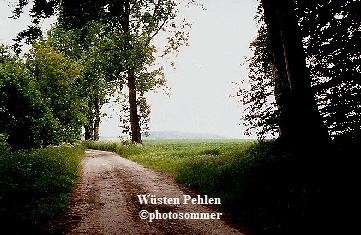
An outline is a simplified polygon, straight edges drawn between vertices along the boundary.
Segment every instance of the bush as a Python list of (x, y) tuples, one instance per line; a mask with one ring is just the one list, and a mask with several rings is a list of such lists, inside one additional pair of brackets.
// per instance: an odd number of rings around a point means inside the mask
[(52, 144), (59, 144), (59, 135), (58, 124), (51, 112), (41, 98), (39, 93), (26, 73), (14, 60), (7, 58), (0, 58), (0, 133), (6, 134), (7, 138), (6, 142), (10, 145), (12, 150), (39, 148)]

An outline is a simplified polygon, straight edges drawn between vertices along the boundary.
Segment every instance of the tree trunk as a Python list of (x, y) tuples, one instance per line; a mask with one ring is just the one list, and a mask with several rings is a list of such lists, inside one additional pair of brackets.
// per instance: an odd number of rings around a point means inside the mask
[[(134, 68), (128, 68), (127, 74), (128, 76), (128, 84), (127, 84), (129, 91), (129, 105), (130, 115), (131, 135), (131, 139), (133, 143), (142, 143), (141, 136), (141, 132), (139, 122), (139, 117), (137, 109), (138, 109), (137, 104), (136, 86), (135, 83), (136, 79), (134, 71)], [(124, 9), (122, 17), (121, 25), (125, 35), (130, 35), (130, 0), (126, 0), (125, 2), (124, 0)], [(131, 47), (129, 44), (127, 50)]]
[(99, 98), (95, 98), (94, 103), (95, 118), (93, 126), (93, 139), (94, 141), (98, 141), (99, 139), (99, 135), (100, 117), (100, 110), (101, 108)]
[(317, 107), (316, 101), (311, 90), (311, 80), (307, 69), (301, 34), (296, 17), (294, 4), (292, 0), (262, 0), (265, 16), (265, 20), (268, 26), (269, 30), (270, 49), (273, 56), (273, 63), (275, 75), (275, 95), (277, 103), (279, 107), (279, 116), (280, 140), (293, 146), (297, 146), (305, 141), (316, 141), (319, 143), (327, 143), (330, 139)]
[(135, 82), (135, 75), (133, 70), (128, 70), (128, 79), (129, 99), (130, 116), (131, 134), (132, 142), (138, 143), (142, 143), (141, 136), (141, 134), (139, 122), (139, 117), (137, 109), (137, 100)]
[(84, 128), (85, 131), (84, 136), (85, 140), (91, 140), (92, 138), (92, 133), (91, 128), (92, 130), (91, 125), (85, 125)]

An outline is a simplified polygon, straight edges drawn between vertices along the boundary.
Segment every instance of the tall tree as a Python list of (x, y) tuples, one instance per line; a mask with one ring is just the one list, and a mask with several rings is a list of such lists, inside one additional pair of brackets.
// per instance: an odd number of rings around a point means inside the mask
[[(155, 36), (168, 25), (176, 29), (176, 22), (172, 22), (175, 18), (177, 10), (175, 1), (170, 0), (146, 1), (139, 1), (125, 0), (122, 10), (117, 10), (123, 14), (114, 16), (118, 20), (113, 20), (110, 22), (120, 22), (121, 30), (123, 35), (127, 39), (124, 46), (126, 62), (126, 68), (128, 93), (129, 109), (129, 116), (132, 142), (141, 143), (141, 130), (138, 103), (143, 99), (138, 99), (139, 96), (147, 90), (137, 90), (138, 84), (144, 83), (144, 74), (144, 70), (147, 66), (151, 66), (155, 59), (154, 54), (155, 51), (152, 45), (152, 41)], [(166, 53), (171, 49), (176, 50), (187, 41), (187, 36), (178, 29), (173, 37), (169, 37), (169, 46), (165, 52)], [(108, 11), (112, 11), (113, 6), (110, 6)], [(158, 82), (163, 83), (162, 79)]]
[(323, 123), (316, 104), (314, 96), (311, 89), (311, 79), (306, 66), (306, 59), (303, 47), (303, 40), (295, 13), (295, 6), (293, 0), (278, 0), (274, 1), (266, 0), (261, 0), (265, 16), (265, 21), (268, 27), (269, 33), (269, 40), (274, 74), (275, 96), (279, 110), (278, 122), (280, 130), (280, 135), (279, 139), (290, 145), (296, 145), (306, 139), (326, 143), (329, 139), (327, 131)]
[(259, 5), (256, 17), (259, 27), (256, 39), (250, 44), (250, 48), (253, 52), (253, 56), (246, 59), (244, 64), (248, 66), (248, 76), (243, 79), (238, 85), (238, 90), (237, 94), (244, 109), (242, 117), (243, 124), (247, 128), (245, 134), (250, 136), (256, 134), (259, 140), (268, 137), (275, 136), (278, 134), (277, 111), (277, 105), (274, 96), (274, 80), (271, 63), (271, 55), (269, 50), (268, 31), (267, 27), (264, 22), (263, 11)]
[[(361, 47), (359, 38), (361, 23), (357, 18), (359, 2), (346, 0), (342, 1), (332, 1), (324, 0), (316, 1), (306, 0), (304, 1), (295, 1), (295, 15), (301, 30), (307, 65), (312, 80), (311, 85), (312, 92), (315, 96), (319, 110), (332, 138), (342, 145), (348, 143), (348, 147), (360, 139), (361, 125), (359, 125), (361, 112), (359, 98), (361, 93), (360, 84), (360, 52), (356, 48)], [(277, 110), (264, 102), (270, 95), (273, 85), (271, 81), (275, 81), (272, 71), (273, 59), (271, 47), (269, 40), (269, 27), (261, 21), (261, 26), (258, 37), (252, 45), (254, 49), (254, 55), (250, 60), (250, 70), (251, 90), (240, 89), (244, 102), (249, 103), (249, 111), (246, 117), (250, 124), (265, 131), (274, 129), (275, 123), (277, 126)], [(264, 13), (260, 12), (261, 20)], [(260, 120), (255, 124), (254, 120)]]

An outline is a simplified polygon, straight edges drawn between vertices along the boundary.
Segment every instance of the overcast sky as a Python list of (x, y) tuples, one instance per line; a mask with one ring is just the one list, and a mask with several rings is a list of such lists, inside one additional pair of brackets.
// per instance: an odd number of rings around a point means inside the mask
[[(176, 64), (176, 70), (166, 66), (166, 73), (171, 96), (167, 97), (160, 93), (148, 95), (148, 101), (151, 105), (152, 110), (150, 127), (152, 131), (177, 131), (199, 133), (212, 133), (222, 135), (229, 138), (243, 138), (243, 129), (240, 118), (243, 113), (237, 99), (231, 96), (236, 94), (233, 82), (238, 82), (247, 75), (246, 68), (241, 66), (245, 56), (250, 56), (249, 43), (256, 37), (256, 28), (254, 18), (256, 10), (256, 0), (199, 0), (207, 10), (193, 7), (182, 11), (181, 15), (194, 25), (190, 30), (189, 47), (182, 48), (180, 54), (174, 60)], [(28, 21), (26, 16), (19, 20), (8, 19), (10, 12), (8, 5), (14, 0), (0, 0), (0, 43), (10, 44), (16, 33), (25, 28)], [(118, 117), (114, 116), (110, 119), (103, 120), (101, 126), (101, 135), (114, 137), (120, 135), (120, 131), (118, 127)], [(51, 22), (47, 20), (43, 25), (48, 28)], [(104, 111), (109, 112), (105, 107)]]

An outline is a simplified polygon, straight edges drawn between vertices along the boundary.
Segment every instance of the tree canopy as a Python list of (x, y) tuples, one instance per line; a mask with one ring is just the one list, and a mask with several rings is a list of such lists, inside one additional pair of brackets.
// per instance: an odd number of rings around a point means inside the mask
[(359, 49), (361, 45), (361, 23), (359, 19), (357, 10), (361, 5), (360, 1), (319, 1), (317, 3), (310, 1), (298, 1), (299, 7), (297, 13), (301, 20), (300, 22), (305, 40), (305, 48), (313, 81), (313, 90), (316, 95), (322, 115), (331, 135), (335, 139), (339, 141), (354, 143), (360, 139), (361, 123), (361, 76), (360, 71), (361, 53)]
[[(171, 0), (151, 0), (145, 1), (123, 0), (115, 0), (95, 1), (83, 0), (75, 2), (68, 0), (39, 1), (35, 0), (31, 9), (31, 13), (33, 25), (18, 35), (17, 43), (24, 39), (28, 42), (38, 38), (40, 34), (40, 29), (38, 25), (41, 19), (57, 14), (58, 20), (56, 27), (52, 31), (47, 39), (52, 46), (81, 65), (81, 75), (83, 83), (83, 90), (89, 93), (87, 97), (88, 109), (87, 122), (85, 126), (86, 138), (97, 139), (100, 119), (100, 110), (103, 104), (107, 101), (106, 96), (116, 91), (110, 87), (119, 89), (117, 93), (125, 97), (127, 101), (122, 111), (128, 111), (122, 118), (124, 132), (129, 133), (133, 142), (141, 142), (141, 134), (147, 130), (147, 123), (149, 119), (150, 107), (147, 103), (144, 95), (148, 92), (164, 86), (166, 82), (162, 66), (156, 64), (156, 56), (164, 56), (174, 51), (178, 51), (179, 47), (187, 44), (188, 36), (186, 32), (189, 25), (186, 21), (176, 21), (176, 15), (178, 11), (178, 2)], [(152, 41), (160, 31), (167, 31), (168, 44), (158, 52)], [(19, 0), (13, 16), (19, 17), (24, 7), (30, 3), (28, 1)], [(128, 95), (119, 91), (127, 85)], [(16, 51), (21, 47), (15, 46)]]
[[(294, 6), (292, 11), (296, 17), (300, 30), (303, 50), (305, 54), (305, 61), (309, 75), (312, 80), (310, 85), (312, 94), (317, 103), (317, 107), (328, 130), (329, 135), (334, 139), (343, 142), (359, 139), (360, 133), (360, 72), (360, 53), (358, 49), (360, 45), (360, 22), (357, 18), (357, 8), (360, 3), (356, 1), (346, 1), (293, 1)], [(277, 88), (275, 82), (272, 51), (275, 46), (271, 44), (269, 35), (270, 31), (270, 23), (264, 20), (262, 11), (258, 37), (253, 43), (254, 55), (250, 60), (250, 69), (251, 91), (240, 90), (244, 102), (249, 104), (249, 110), (246, 119), (250, 122), (250, 127), (259, 128), (259, 133), (262, 135), (271, 130), (275, 130), (280, 124), (279, 118), (281, 114), (280, 104), (277, 100)], [(276, 95), (275, 105), (265, 105), (265, 101), (274, 94)]]
[(1, 47), (0, 62), (0, 134), (4, 140), (8, 143), (12, 150), (35, 148), (40, 148), (52, 144), (57, 144), (61, 143), (60, 132), (60, 126), (58, 121), (55, 117), (37, 89), (34, 81), (31, 76), (20, 62), (8, 53), (4, 47)]
[(81, 67), (76, 63), (54, 48), (43, 43), (41, 44), (34, 44), (30, 52), (27, 56), (26, 65), (27, 69), (34, 80), (34, 84), (59, 124), (59, 128), (61, 129), (61, 138), (62, 142), (71, 142), (75, 139), (79, 139), (81, 128), (84, 122), (84, 111), (83, 98), (80, 93), (82, 88), (80, 85), (80, 71)]

